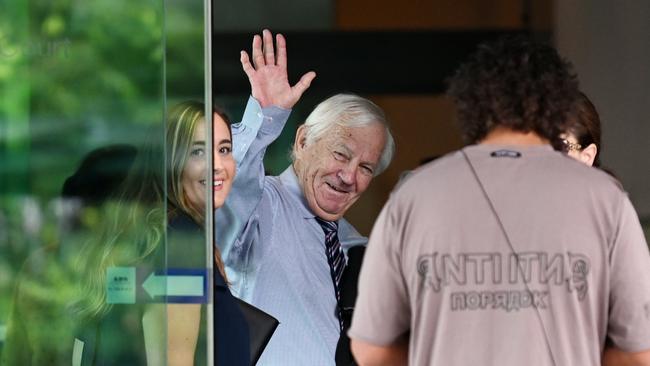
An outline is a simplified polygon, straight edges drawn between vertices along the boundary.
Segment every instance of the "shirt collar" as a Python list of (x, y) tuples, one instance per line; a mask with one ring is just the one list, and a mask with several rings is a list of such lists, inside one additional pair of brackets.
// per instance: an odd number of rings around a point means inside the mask
[(299, 183), (298, 178), (291, 164), (284, 172), (280, 174), (279, 178), (282, 184), (286, 189), (292, 198), (296, 200), (299, 204), (301, 215), (305, 218), (315, 218), (314, 214), (309, 207), (309, 205), (304, 195), (302, 188)]

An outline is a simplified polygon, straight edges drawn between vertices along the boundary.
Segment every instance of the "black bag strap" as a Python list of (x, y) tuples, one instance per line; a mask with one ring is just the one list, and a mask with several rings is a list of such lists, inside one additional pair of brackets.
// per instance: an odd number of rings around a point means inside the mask
[[(518, 254), (499, 215), (479, 176), (467, 154), (463, 149), (461, 151), (473, 175), (489, 205), (490, 209), (497, 220), (498, 225), (504, 236), (512, 254), (518, 257)], [(547, 348), (553, 365), (557, 365), (551, 345), (549, 336), (538, 308), (534, 307), (536, 315), (544, 335)], [(531, 292), (529, 285), (526, 279), (524, 271), (517, 260), (517, 268), (521, 277), (524, 282), (525, 287), (527, 291)]]

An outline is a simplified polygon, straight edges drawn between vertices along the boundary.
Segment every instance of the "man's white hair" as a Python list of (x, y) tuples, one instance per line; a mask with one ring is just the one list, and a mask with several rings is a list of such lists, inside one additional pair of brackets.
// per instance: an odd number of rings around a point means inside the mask
[[(322, 138), (335, 127), (356, 128), (378, 123), (384, 126), (386, 134), (386, 140), (378, 163), (374, 173), (375, 176), (383, 172), (388, 166), (392, 160), (395, 149), (395, 144), (384, 113), (381, 108), (369, 100), (354, 94), (338, 94), (329, 98), (318, 104), (305, 121), (305, 144), (310, 145)], [(292, 152), (292, 159), (295, 160), (295, 156)]]

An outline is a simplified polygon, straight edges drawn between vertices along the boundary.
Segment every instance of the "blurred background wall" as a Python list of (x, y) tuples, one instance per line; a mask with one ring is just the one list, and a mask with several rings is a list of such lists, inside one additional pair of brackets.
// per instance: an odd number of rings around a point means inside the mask
[(578, 1), (556, 1), (554, 12), (554, 38), (559, 51), (573, 62), (580, 78), (581, 86), (597, 106), (603, 125), (603, 165), (610, 167), (619, 176), (630, 196), (639, 214), (646, 224), (650, 222), (650, 2), (639, 0), (621, 2), (576, 0)]
[(367, 192), (346, 216), (363, 234), (368, 234), (377, 215), (402, 172), (417, 167), (422, 160), (442, 155), (462, 146), (454, 118), (453, 104), (444, 96), (444, 81), (479, 42), (512, 32), (528, 32), (540, 39), (553, 42), (564, 56), (574, 63), (583, 89), (595, 102), (603, 121), (603, 163), (620, 177), (644, 223), (650, 221), (650, 154), (648, 112), (644, 109), (650, 102), (650, 73), (646, 70), (650, 62), (650, 2), (638, 0), (622, 4), (606, 1), (479, 0), (415, 0), (399, 2), (387, 0), (314, 0), (295, 2), (287, 0), (269, 4), (260, 0), (247, 0), (234, 3), (223, 0), (214, 0), (215, 45), (213, 51), (215, 71), (214, 89), (217, 102), (228, 106), (236, 119), (240, 117), (248, 91), (247, 82), (235, 56), (240, 49), (250, 49), (251, 36), (265, 27), (285, 33), (288, 39), (290, 76), (293, 82), (305, 71), (316, 70), (318, 77), (296, 108), (284, 133), (270, 149), (267, 164), (270, 173), (279, 174), (288, 164), (287, 153), (293, 140), (295, 130), (317, 102), (334, 93), (345, 91), (356, 92), (373, 100), (385, 110), (391, 121), (398, 148), (394, 162), (388, 170), (374, 181)]
[[(493, 1), (470, 0), (420, 1), (396, 2), (388, 0), (373, 1), (369, 0), (338, 0), (337, 5), (337, 27), (347, 30), (370, 30), (379, 29), (395, 31), (423, 30), (435, 33), (458, 32), (475, 32), (480, 36), (482, 32), (488, 38), (489, 32), (510, 31), (532, 31), (542, 38), (546, 38), (551, 30), (553, 5), (548, 1), (497, 0)], [(415, 168), (424, 160), (443, 155), (463, 146), (454, 118), (454, 107), (450, 100), (443, 95), (444, 89), (429, 93), (416, 94), (408, 93), (391, 93), (384, 95), (370, 95), (369, 97), (384, 109), (391, 120), (398, 150), (394, 162), (386, 173), (378, 177), (369, 190), (349, 212), (347, 217), (365, 234), (369, 233), (373, 222), (402, 172)], [(431, 57), (421, 64), (421, 71), (435, 67), (448, 51), (442, 47), (434, 50)], [(406, 59), (418, 58), (426, 44), (422, 44), (402, 56)], [(463, 56), (454, 60), (454, 66), (442, 77), (449, 77)], [(392, 52), (387, 48), (382, 52)]]

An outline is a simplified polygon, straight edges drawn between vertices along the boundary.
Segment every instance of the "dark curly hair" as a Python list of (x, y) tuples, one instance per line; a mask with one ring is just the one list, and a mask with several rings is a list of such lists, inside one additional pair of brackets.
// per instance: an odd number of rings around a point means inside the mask
[(521, 132), (534, 132), (551, 142), (555, 148), (561, 149), (561, 141), (559, 135), (567, 130), (568, 121), (573, 112), (575, 102), (579, 95), (577, 78), (569, 62), (561, 58), (554, 48), (522, 36), (505, 36), (491, 43), (482, 44), (466, 63), (461, 65), (449, 82), (448, 94), (454, 99), (457, 109), (460, 126), (465, 142), (471, 144), (479, 142), (497, 125)]

